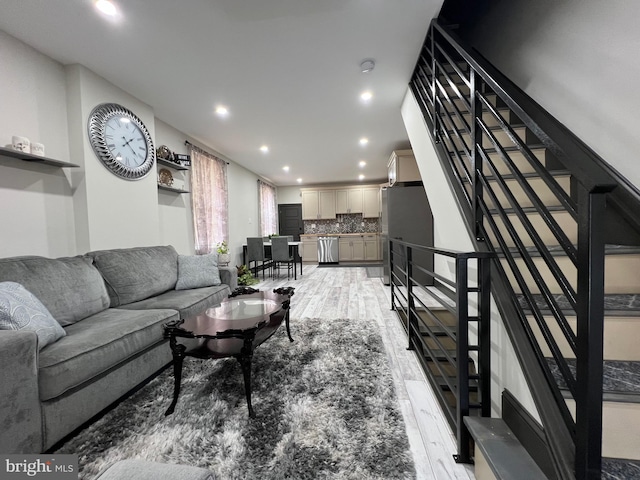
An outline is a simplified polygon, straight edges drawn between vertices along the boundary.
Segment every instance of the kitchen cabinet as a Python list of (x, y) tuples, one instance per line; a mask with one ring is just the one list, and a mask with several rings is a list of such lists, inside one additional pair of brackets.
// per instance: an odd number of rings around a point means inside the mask
[(380, 217), (381, 211), (381, 197), (380, 188), (376, 186), (377, 187), (366, 187), (362, 189), (363, 206), (362, 210), (363, 218), (376, 218)]
[(339, 262), (360, 261), (364, 261), (364, 244), (362, 236), (348, 236), (342, 237), (339, 237)]
[(342, 214), (363, 213), (363, 188), (346, 188), (336, 190), (336, 214)]
[(335, 190), (327, 189), (311, 190), (301, 189), (302, 199), (302, 216), (303, 220), (332, 219), (336, 217), (336, 199)]
[(379, 235), (365, 235), (362, 237), (363, 243), (363, 259), (366, 261), (376, 261), (381, 260), (381, 256), (379, 250)]
[(302, 237), (301, 254), (303, 262), (308, 262), (317, 263), (318, 259), (317, 250), (317, 237)]
[(388, 163), (388, 179), (390, 187), (399, 182), (407, 182), (422, 181), (421, 177), (412, 149), (400, 150), (393, 151)]

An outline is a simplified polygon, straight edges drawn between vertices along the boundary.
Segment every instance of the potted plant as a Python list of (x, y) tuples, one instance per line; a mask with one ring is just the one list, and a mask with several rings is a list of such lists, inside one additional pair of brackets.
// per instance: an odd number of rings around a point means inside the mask
[(230, 256), (228, 250), (228, 246), (226, 242), (227, 241), (223, 241), (217, 244), (218, 262), (221, 265), (228, 265), (230, 261)]
[(238, 285), (243, 286), (249, 286), (254, 284), (259, 283), (259, 279), (255, 278), (252, 274), (250, 269), (246, 265), (236, 266), (237, 269)]

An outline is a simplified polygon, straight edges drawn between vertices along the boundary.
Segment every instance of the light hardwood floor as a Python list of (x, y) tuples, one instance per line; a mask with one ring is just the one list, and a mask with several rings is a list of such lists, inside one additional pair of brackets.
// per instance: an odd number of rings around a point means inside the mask
[(473, 466), (456, 464), (453, 458), (456, 448), (455, 439), (414, 354), (406, 349), (406, 335), (394, 312), (390, 310), (390, 288), (384, 285), (380, 278), (369, 278), (365, 267), (318, 267), (314, 265), (304, 265), (302, 277), (287, 280), (286, 269), (281, 272), (279, 278), (262, 280), (261, 273), (259, 277), (261, 281), (255, 288), (268, 289), (291, 285), (296, 289), (291, 301), (291, 316), (292, 332), (295, 332), (295, 322), (315, 318), (329, 319), (334, 318), (360, 318), (369, 320), (379, 329), (385, 345), (415, 464), (417, 479), (455, 480), (474, 480)]

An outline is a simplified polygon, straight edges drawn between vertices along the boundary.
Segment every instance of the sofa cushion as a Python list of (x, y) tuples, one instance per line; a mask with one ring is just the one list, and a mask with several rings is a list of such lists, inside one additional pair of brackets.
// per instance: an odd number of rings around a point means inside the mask
[(109, 465), (99, 473), (93, 480), (214, 480), (213, 473), (202, 468), (189, 465), (170, 464), (166, 463), (146, 461), (139, 459), (125, 459)]
[(90, 259), (78, 257), (52, 259), (35, 256), (0, 259), (0, 281), (12, 281), (21, 284), (30, 292), (38, 298), (63, 328), (109, 307), (109, 297), (102, 277), (96, 268), (92, 266)]
[(178, 319), (176, 310), (148, 310), (144, 311), (113, 309), (108, 309), (67, 327), (67, 336), (40, 352), (39, 367), (39, 381), (40, 399), (44, 401), (54, 398), (104, 373), (148, 348), (163, 341), (163, 323)]
[(66, 335), (65, 331), (40, 301), (20, 284), (15, 282), (0, 282), (0, 330), (30, 330), (35, 331), (38, 338), (38, 349), (40, 350), (47, 345), (56, 341)]
[(178, 254), (172, 246), (156, 246), (154, 247), (140, 247), (89, 252), (87, 256), (93, 258), (94, 264), (103, 276), (111, 302), (110, 306), (115, 307), (142, 300), (175, 288), (177, 277), (177, 262)]
[(178, 277), (175, 289), (180, 290), (191, 289), (218, 285), (222, 284), (218, 267), (218, 253), (212, 253), (205, 255), (178, 255)]
[(182, 319), (202, 313), (206, 309), (217, 305), (230, 294), (230, 290), (227, 284), (222, 285), (188, 290), (173, 290), (157, 296), (142, 301), (128, 304), (118, 308), (121, 309), (164, 309), (168, 308), (180, 311), (179, 315)]

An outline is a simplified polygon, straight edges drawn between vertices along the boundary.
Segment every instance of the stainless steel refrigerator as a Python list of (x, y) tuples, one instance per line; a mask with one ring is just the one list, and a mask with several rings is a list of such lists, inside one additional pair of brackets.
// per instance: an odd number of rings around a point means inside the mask
[[(423, 184), (401, 185), (396, 184), (392, 187), (383, 188), (381, 197), (382, 215), (380, 223), (381, 227), (381, 246), (383, 254), (383, 281), (386, 286), (390, 284), (389, 238), (395, 238), (420, 245), (433, 246), (433, 217)], [(416, 263), (431, 271), (433, 270), (433, 255), (422, 251), (416, 251), (413, 255), (414, 264)], [(414, 278), (421, 283), (427, 285), (433, 285), (432, 278), (420, 271), (414, 270)]]

